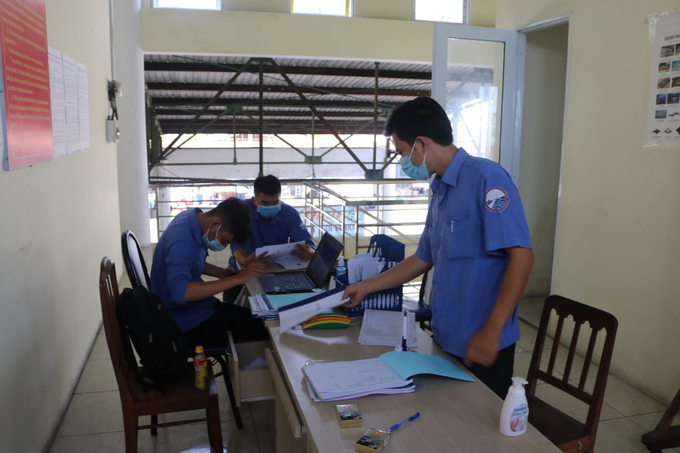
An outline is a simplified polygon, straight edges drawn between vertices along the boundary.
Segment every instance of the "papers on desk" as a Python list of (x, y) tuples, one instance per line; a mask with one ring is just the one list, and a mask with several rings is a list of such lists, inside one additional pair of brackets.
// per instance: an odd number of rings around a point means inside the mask
[(317, 291), (319, 292), (307, 293), (294, 293), (274, 295), (260, 294), (249, 297), (250, 304), (252, 313), (254, 317), (270, 320), (279, 318), (279, 309), (299, 302), (322, 293), (325, 291)]
[(412, 380), (404, 380), (385, 362), (378, 358), (347, 362), (328, 362), (306, 365), (303, 369), (310, 393), (315, 401), (336, 401), (356, 398), (373, 394), (387, 394), (410, 393), (416, 391)]
[(337, 307), (348, 301), (349, 299), (343, 299), (344, 292), (344, 288), (338, 288), (312, 296), (298, 302), (279, 308), (280, 334), (287, 332), (295, 326), (326, 310)]
[(306, 268), (310, 261), (304, 261), (297, 258), (290, 253), (296, 249), (298, 244), (304, 245), (305, 241), (297, 241), (299, 242), (259, 247), (255, 251), (255, 255), (258, 256), (266, 252), (269, 259), (287, 269), (302, 269)]
[(330, 362), (312, 363), (302, 368), (312, 398), (317, 402), (335, 401), (356, 398), (373, 394), (389, 394), (410, 393), (416, 391), (411, 377), (418, 374), (431, 374), (474, 382), (470, 376), (445, 357), (408, 352), (394, 351), (383, 354), (378, 358), (343, 362)]
[[(363, 345), (388, 346), (398, 347), (401, 346), (403, 333), (403, 312), (367, 309), (364, 312), (362, 324), (358, 342)], [(417, 338), (415, 324), (415, 313), (409, 311), (407, 326), (408, 326), (407, 343), (408, 348), (417, 348)]]

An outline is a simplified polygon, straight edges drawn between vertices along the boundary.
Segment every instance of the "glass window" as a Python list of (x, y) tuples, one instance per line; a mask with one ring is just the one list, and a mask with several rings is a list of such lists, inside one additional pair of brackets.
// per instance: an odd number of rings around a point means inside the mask
[(295, 14), (305, 14), (328, 15), (343, 16), (352, 17), (352, 0), (291, 0), (291, 11)]
[(176, 8), (193, 9), (216, 10), (221, 10), (221, 0), (153, 0), (153, 6), (157, 8)]
[(469, 0), (414, 0), (414, 19), (422, 21), (442, 22), (463, 24), (467, 24), (467, 10)]

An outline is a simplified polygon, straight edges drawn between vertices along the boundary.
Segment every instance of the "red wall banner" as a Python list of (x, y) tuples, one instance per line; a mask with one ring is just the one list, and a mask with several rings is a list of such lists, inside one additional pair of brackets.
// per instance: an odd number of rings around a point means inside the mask
[(0, 0), (0, 46), (2, 58), (2, 73), (4, 89), (6, 136), (10, 170), (48, 160), (53, 158), (53, 149), (46, 23), (45, 5), (43, 0)]

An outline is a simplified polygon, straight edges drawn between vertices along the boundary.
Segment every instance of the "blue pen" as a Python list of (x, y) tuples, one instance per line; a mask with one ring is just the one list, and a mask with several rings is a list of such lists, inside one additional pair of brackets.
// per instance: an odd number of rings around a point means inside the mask
[(389, 429), (388, 432), (392, 432), (397, 430), (399, 428), (404, 424), (408, 422), (412, 421), (420, 417), (420, 413), (418, 412), (416, 413), (410, 417), (396, 424)]
[(407, 351), (407, 345), (408, 323), (408, 313), (405, 309), (403, 315), (404, 313), (402, 344), (402, 351)]

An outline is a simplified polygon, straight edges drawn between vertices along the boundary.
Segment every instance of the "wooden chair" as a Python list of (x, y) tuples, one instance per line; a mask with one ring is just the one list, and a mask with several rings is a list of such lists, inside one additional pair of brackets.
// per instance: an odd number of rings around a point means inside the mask
[(680, 446), (680, 425), (671, 426), (675, 416), (680, 412), (680, 390), (679, 390), (657, 425), (654, 430), (643, 435), (641, 441), (651, 453), (661, 453), (662, 449), (666, 449)]
[[(546, 299), (528, 374), (527, 398), (529, 405), (529, 422), (564, 452), (593, 452), (596, 436), (614, 344), (618, 322), (613, 315), (595, 308), (554, 294)], [(588, 411), (585, 423), (578, 421), (535, 396), (538, 380), (544, 382), (572, 396), (588, 405)], [(574, 327), (569, 346), (564, 370), (554, 370), (565, 319), (573, 317)], [(590, 331), (583, 367), (580, 374), (575, 373), (574, 379), (578, 379), (577, 383), (570, 382), (571, 373), (581, 330)], [(599, 331), (605, 332), (596, 379), (592, 392), (588, 392), (585, 387)], [(546, 370), (541, 370), (541, 360), (550, 319), (553, 312), (557, 313), (557, 322), (554, 340)]]
[[(99, 285), (104, 328), (108, 346), (120, 394), (124, 424), (126, 452), (133, 453), (137, 451), (137, 431), (143, 429), (151, 429), (153, 436), (156, 428), (207, 421), (208, 433), (212, 452), (222, 452), (223, 448), (218, 397), (214, 378), (210, 366), (208, 384), (204, 390), (197, 389), (194, 384), (195, 375), (192, 363), (187, 362), (187, 372), (182, 378), (163, 385), (162, 392), (150, 390), (145, 394), (135, 377), (137, 365), (129, 338), (126, 331), (120, 327), (116, 313), (116, 305), (119, 299), (119, 294), (114, 261), (105, 256), (101, 263)], [(206, 418), (163, 423), (154, 422), (158, 414), (196, 410), (205, 408)], [(138, 425), (138, 416), (152, 415), (152, 424), (142, 426)]]
[[(134, 235), (129, 229), (122, 233), (121, 242), (124, 263), (132, 286), (144, 286), (147, 290), (151, 291), (151, 283), (146, 264), (140, 247)], [(211, 346), (203, 345), (205, 355), (220, 364), (220, 372), (216, 373), (215, 377), (223, 376), (225, 383), (235, 421), (238, 429), (243, 429), (243, 424), (239, 408), (236, 403), (228, 366), (230, 353), (229, 346), (225, 345)], [(187, 356), (193, 356), (195, 350), (186, 350)]]

